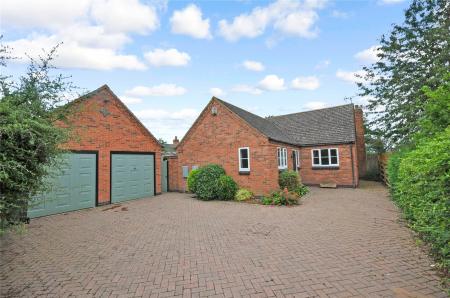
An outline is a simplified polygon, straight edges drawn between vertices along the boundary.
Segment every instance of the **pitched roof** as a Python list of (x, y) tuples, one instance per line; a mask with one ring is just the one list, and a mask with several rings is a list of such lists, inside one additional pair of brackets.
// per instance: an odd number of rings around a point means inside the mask
[(117, 101), (125, 110), (131, 117), (134, 122), (150, 137), (153, 139), (162, 147), (162, 146), (158, 140), (145, 126), (134, 114), (120, 99), (109, 87), (106, 83), (95, 90), (91, 91), (68, 103), (68, 105), (71, 105), (79, 103), (89, 99), (90, 98), (95, 95), (102, 91), (104, 91), (108, 92), (111, 96), (117, 100)]
[(354, 104), (344, 105), (322, 109), (264, 118), (251, 113), (215, 97), (213, 98), (220, 102), (250, 125), (272, 140), (290, 144), (303, 146), (312, 145), (328, 144), (351, 143), (355, 141)]
[(285, 115), (270, 117), (266, 119), (274, 124), (285, 132), (296, 144), (303, 145), (335, 144), (340, 143), (350, 143), (355, 142), (354, 104), (347, 104), (339, 106)]
[(270, 139), (281, 142), (286, 143), (293, 144), (292, 139), (285, 133), (273, 123), (266, 119), (242, 109), (220, 99), (214, 97), (212, 98), (216, 100), (224, 105), (233, 112), (257, 130)]

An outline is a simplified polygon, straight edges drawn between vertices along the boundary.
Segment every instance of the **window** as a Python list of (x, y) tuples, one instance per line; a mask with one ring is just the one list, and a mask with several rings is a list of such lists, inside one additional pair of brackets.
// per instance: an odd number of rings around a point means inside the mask
[(189, 167), (187, 166), (182, 166), (182, 174), (183, 178), (187, 178), (189, 173)]
[(325, 149), (313, 149), (312, 152), (312, 165), (316, 167), (325, 166), (339, 166), (339, 162), (338, 149), (336, 148), (329, 148)]
[(192, 168), (192, 170), (198, 169), (200, 167), (197, 165), (193, 165)]
[(239, 172), (249, 172), (250, 170), (250, 156), (249, 147), (242, 147), (238, 149), (239, 159)]
[(277, 149), (278, 167), (280, 169), (286, 169), (287, 167), (287, 150), (286, 148), (282, 148), (278, 147)]
[(300, 166), (300, 162), (299, 151), (297, 150), (293, 150), (292, 155), (293, 163), (293, 167), (294, 171), (298, 171), (298, 170)]

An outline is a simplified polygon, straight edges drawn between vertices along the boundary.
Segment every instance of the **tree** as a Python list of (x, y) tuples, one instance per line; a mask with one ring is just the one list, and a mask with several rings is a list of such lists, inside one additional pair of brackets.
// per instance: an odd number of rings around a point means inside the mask
[(388, 147), (393, 147), (411, 142), (413, 136), (419, 129), (419, 119), (424, 112), (424, 107), (428, 99), (422, 89), (423, 85), (433, 89), (442, 84), (444, 76), (449, 67), (450, 59), (450, 2), (446, 0), (414, 0), (405, 13), (405, 20), (403, 24), (394, 26), (388, 37), (382, 35), (378, 55), (379, 61), (365, 68), (364, 82), (357, 84), (360, 90), (358, 96), (370, 96), (368, 108), (371, 114), (371, 120), (369, 124), (373, 129), (378, 129), (382, 134), (382, 138), (386, 140)]
[[(58, 146), (67, 138), (69, 129), (54, 124), (58, 121), (65, 121), (66, 109), (62, 104), (64, 94), (72, 88), (66, 77), (51, 74), (52, 69), (51, 62), (55, 54), (57, 46), (46, 55), (30, 62), (26, 74), (19, 77), (5, 76), (0, 76), (0, 232), (21, 221), (28, 204), (37, 193), (47, 188), (49, 170), (58, 164), (60, 154), (64, 151)], [(7, 69), (10, 49), (4, 46), (0, 46), (0, 65)]]

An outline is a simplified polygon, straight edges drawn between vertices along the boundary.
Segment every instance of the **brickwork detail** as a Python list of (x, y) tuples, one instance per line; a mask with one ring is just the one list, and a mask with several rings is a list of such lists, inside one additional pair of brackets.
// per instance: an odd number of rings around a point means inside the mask
[(98, 171), (98, 200), (99, 204), (104, 204), (110, 202), (110, 151), (116, 151), (155, 152), (156, 182), (155, 188), (157, 193), (161, 193), (161, 170), (160, 166), (161, 154), (161, 147), (155, 138), (148, 133), (141, 125), (130, 113), (123, 103), (120, 102), (108, 87), (104, 86), (93, 93), (87, 98), (75, 101), (72, 107), (72, 113), (70, 117), (71, 125), (73, 129), (70, 141), (64, 147), (71, 150), (94, 150), (99, 152)]

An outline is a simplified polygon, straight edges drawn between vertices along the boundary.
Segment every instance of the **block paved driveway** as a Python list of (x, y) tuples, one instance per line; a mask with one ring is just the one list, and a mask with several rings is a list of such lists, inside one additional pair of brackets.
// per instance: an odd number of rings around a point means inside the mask
[(109, 206), (32, 220), (27, 233), (21, 236), (11, 235), (2, 238), (0, 279), (2, 296), (17, 297), (38, 295), (60, 297), (66, 296), (137, 297), (143, 296), (162, 297), (180, 296), (255, 297), (279, 296), (286, 297), (447, 297), (439, 287), (439, 278), (432, 269), (430, 259), (416, 245), (408, 229), (400, 222), (397, 210), (389, 200), (385, 189), (378, 184), (364, 183), (361, 189), (313, 189), (302, 206), (290, 208), (271, 207), (231, 202), (204, 202), (196, 200), (185, 194), (172, 193), (122, 204), (113, 210)]

